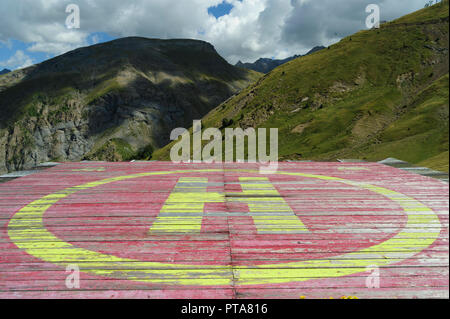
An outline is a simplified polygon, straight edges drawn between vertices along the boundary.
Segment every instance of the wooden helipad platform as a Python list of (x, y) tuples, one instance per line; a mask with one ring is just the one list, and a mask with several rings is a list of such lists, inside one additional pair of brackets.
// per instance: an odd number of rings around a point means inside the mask
[[(64, 164), (0, 184), (0, 298), (316, 298), (339, 298), (343, 296), (362, 298), (449, 298), (449, 228), (448, 183), (380, 164), (368, 163), (282, 163), (275, 174), (260, 174), (258, 165), (238, 164), (179, 164), (154, 162), (150, 163), (82, 163)], [(75, 285), (73, 269), (80, 269), (79, 288)]]

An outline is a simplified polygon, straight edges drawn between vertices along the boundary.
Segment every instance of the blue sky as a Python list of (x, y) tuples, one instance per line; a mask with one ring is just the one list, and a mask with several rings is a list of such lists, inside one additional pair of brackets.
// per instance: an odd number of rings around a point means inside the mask
[[(187, 38), (203, 40), (212, 43), (218, 52), (228, 61), (233, 64), (240, 60), (244, 62), (252, 62), (262, 57), (282, 59), (297, 54), (304, 54), (315, 46), (322, 45), (326, 46), (338, 41), (343, 37), (366, 28), (365, 23), (367, 15), (365, 10), (368, 3), (378, 3), (381, 9), (381, 20), (391, 20), (424, 7), (425, 0), (281, 0), (166, 0), (0, 0), (0, 68), (16, 69), (37, 63), (77, 48), (128, 36), (137, 36), (153, 38)], [(81, 26), (79, 29), (68, 29), (65, 24), (67, 16), (66, 7), (70, 4), (79, 5)]]
[(233, 5), (225, 1), (222, 2), (222, 3), (216, 6), (208, 8), (208, 13), (218, 18), (225, 15), (228, 15), (233, 7), (235, 7)]

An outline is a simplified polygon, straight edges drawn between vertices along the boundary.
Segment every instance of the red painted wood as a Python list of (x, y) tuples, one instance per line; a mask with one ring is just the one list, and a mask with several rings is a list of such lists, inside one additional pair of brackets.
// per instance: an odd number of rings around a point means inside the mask
[[(208, 216), (203, 219), (201, 233), (172, 233), (148, 234), (149, 229), (174, 187), (180, 174), (131, 179), (82, 190), (61, 200), (46, 211), (43, 219), (45, 227), (57, 237), (77, 247), (120, 257), (144, 261), (181, 264), (194, 267), (224, 266), (236, 271), (241, 267), (281, 264), (315, 259), (330, 260), (342, 260), (342, 255), (379, 244), (397, 235), (406, 225), (407, 217), (400, 205), (379, 194), (332, 180), (321, 180), (298, 176), (278, 175), (267, 176), (295, 213), (308, 228), (310, 232), (293, 234), (258, 234), (252, 218), (248, 214), (248, 205), (240, 203), (209, 203), (205, 205), (205, 213), (224, 212), (240, 212), (240, 216)], [(281, 298), (337, 298), (350, 295), (365, 298), (448, 298), (448, 227), (449, 223), (448, 202), (448, 185), (436, 180), (378, 164), (364, 163), (351, 164), (329, 163), (280, 163), (279, 171), (339, 177), (348, 180), (362, 182), (390, 189), (416, 199), (433, 210), (439, 218), (440, 225), (421, 225), (420, 220), (427, 221), (427, 214), (418, 214), (417, 227), (409, 226), (405, 230), (422, 234), (417, 240), (427, 240), (429, 232), (441, 228), (440, 236), (430, 247), (405, 259), (401, 257), (409, 252), (400, 246), (396, 250), (379, 252), (397, 254), (399, 262), (380, 269), (380, 289), (368, 289), (365, 285), (367, 274), (361, 273), (335, 278), (314, 278), (304, 281), (294, 277), (282, 284), (267, 284), (243, 285), (238, 278), (232, 279), (229, 285), (214, 286), (144, 283), (118, 278), (81, 273), (81, 290), (70, 290), (65, 285), (66, 274), (64, 268), (39, 259), (18, 248), (8, 237), (8, 223), (19, 210), (31, 202), (63, 189), (109, 178), (146, 172), (204, 169), (218, 169), (223, 171), (211, 173), (189, 173), (181, 176), (209, 177), (208, 192), (240, 193), (239, 177), (263, 175), (227, 170), (258, 169), (257, 164), (179, 164), (154, 162), (150, 163), (68, 163), (0, 185), (0, 298)], [(34, 241), (29, 229), (23, 229), (20, 234), (27, 235), (26, 241)], [(407, 235), (405, 241), (415, 238)]]

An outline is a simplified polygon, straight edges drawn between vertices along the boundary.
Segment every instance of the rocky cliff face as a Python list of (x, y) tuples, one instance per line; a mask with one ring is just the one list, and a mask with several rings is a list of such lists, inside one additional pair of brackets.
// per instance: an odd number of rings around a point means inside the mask
[(194, 119), (200, 118), (222, 102), (258, 78), (259, 74), (233, 67), (218, 55), (213, 46), (206, 42), (191, 40), (156, 40), (141, 38), (126, 38), (76, 50), (34, 66), (0, 76), (0, 172), (26, 169), (45, 161), (78, 161), (83, 159), (116, 161), (149, 158), (152, 151), (168, 143), (171, 130), (177, 127), (189, 127)]

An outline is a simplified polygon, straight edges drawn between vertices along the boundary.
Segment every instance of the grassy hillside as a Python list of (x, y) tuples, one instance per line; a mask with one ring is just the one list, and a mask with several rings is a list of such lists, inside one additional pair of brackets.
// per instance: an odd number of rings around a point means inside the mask
[[(448, 70), (448, 10), (448, 1), (443, 4), (432, 6), (383, 25), (378, 29), (361, 31), (320, 52), (288, 62), (265, 76), (235, 97), (227, 101), (203, 118), (204, 127), (222, 127), (224, 122), (232, 127), (279, 128), (280, 159), (334, 160), (340, 158), (358, 158), (372, 161), (392, 157), (448, 171), (448, 113), (449, 107)], [(155, 159), (168, 159), (171, 144), (153, 154)]]

